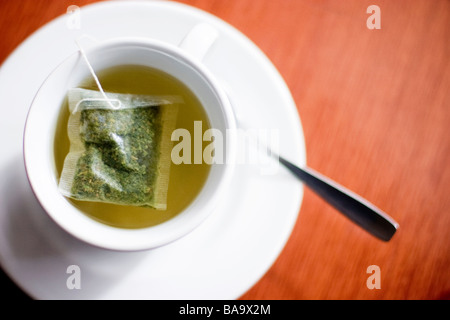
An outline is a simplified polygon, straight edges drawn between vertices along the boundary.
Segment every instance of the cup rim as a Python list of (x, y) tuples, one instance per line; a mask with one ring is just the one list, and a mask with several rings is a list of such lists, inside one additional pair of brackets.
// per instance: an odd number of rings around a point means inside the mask
[[(68, 233), (85, 242), (101, 248), (119, 251), (135, 251), (156, 248), (172, 242), (184, 236), (197, 227), (211, 214), (218, 202), (220, 197), (224, 195), (229, 184), (234, 170), (234, 160), (236, 153), (236, 140), (233, 134), (227, 138), (227, 161), (219, 165), (224, 166), (222, 175), (216, 189), (212, 191), (213, 197), (208, 200), (207, 206), (194, 215), (194, 219), (188, 219), (185, 214), (183, 218), (184, 225), (174, 230), (170, 222), (179, 217), (183, 212), (196, 209), (195, 199), (191, 204), (175, 217), (157, 225), (143, 228), (133, 229), (120, 228), (107, 225), (89, 217), (77, 209), (61, 194), (55, 199), (49, 199), (42, 187), (42, 183), (37, 177), (37, 173), (40, 169), (33, 158), (35, 153), (30, 150), (30, 146), (35, 142), (33, 134), (36, 129), (33, 123), (37, 106), (40, 102), (42, 92), (52, 80), (72, 59), (76, 59), (79, 54), (77, 50), (53, 69), (43, 82), (34, 97), (28, 112), (25, 125), (23, 139), (23, 151), (26, 174), (34, 194), (48, 216)], [(135, 46), (155, 49), (172, 56), (193, 68), (209, 85), (220, 103), (224, 116), (224, 121), (227, 128), (231, 130), (236, 129), (236, 123), (232, 107), (225, 92), (215, 77), (203, 64), (187, 54), (174, 45), (154, 39), (133, 37), (110, 39), (94, 45), (86, 50), (86, 54), (118, 47)], [(68, 210), (73, 214), (78, 215), (76, 228), (70, 224), (68, 218), (64, 218), (58, 211), (63, 209)], [(214, 171), (214, 163), (210, 169)], [(60, 108), (55, 108), (59, 114)], [(155, 237), (155, 233), (160, 237)]]

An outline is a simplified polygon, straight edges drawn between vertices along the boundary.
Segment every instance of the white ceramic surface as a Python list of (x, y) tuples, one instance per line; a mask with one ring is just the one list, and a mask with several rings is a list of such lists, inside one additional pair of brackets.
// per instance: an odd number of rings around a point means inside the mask
[[(277, 175), (264, 176), (256, 165), (237, 165), (231, 184), (231, 192), (210, 217), (189, 235), (164, 247), (140, 252), (113, 252), (88, 245), (69, 235), (55, 224), (42, 209), (33, 194), (26, 178), (23, 162), (22, 143), (25, 120), (33, 98), (45, 78), (57, 65), (76, 51), (74, 39), (81, 34), (87, 33), (100, 40), (131, 36), (152, 38), (178, 45), (191, 28), (202, 21), (212, 25), (219, 31), (219, 37), (204, 58), (204, 64), (218, 78), (226, 84), (241, 116), (247, 118), (246, 123), (256, 128), (271, 128), (280, 129), (280, 153), (300, 166), (305, 164), (305, 152), (302, 129), (294, 102), (287, 87), (275, 68), (259, 49), (238, 31), (219, 19), (202, 11), (172, 2), (114, 2), (100, 2), (81, 9), (80, 29), (67, 29), (67, 15), (54, 20), (30, 36), (3, 64), (0, 70), (0, 112), (0, 140), (2, 148), (0, 155), (0, 262), (3, 268), (18, 285), (36, 299), (235, 299), (247, 291), (270, 267), (280, 253), (288, 239), (299, 213), (302, 197), (302, 185), (282, 168)], [(69, 276), (67, 270), (70, 265), (79, 265), (81, 272), (81, 289), (69, 290), (65, 284)]]
[[(234, 156), (236, 152), (236, 138), (230, 135), (225, 142), (227, 159), (221, 164), (213, 164), (207, 182), (198, 196), (185, 210), (167, 222), (151, 227), (139, 229), (122, 229), (108, 226), (86, 216), (62, 196), (58, 189), (57, 175), (54, 164), (53, 142), (56, 125), (64, 99), (68, 90), (76, 86), (91, 74), (78, 51), (55, 69), (47, 78), (34, 99), (27, 118), (24, 135), (24, 156), (27, 175), (34, 193), (42, 206), (55, 222), (77, 238), (99, 247), (114, 250), (141, 250), (152, 249), (172, 242), (192, 231), (212, 213), (220, 200), (228, 191), (235, 163)], [(197, 59), (193, 59), (177, 47), (162, 41), (144, 38), (123, 38), (100, 42), (85, 51), (93, 70), (100, 70), (124, 64), (141, 65), (160, 69), (187, 84), (204, 106), (213, 127), (221, 132), (236, 130), (235, 118), (227, 96), (216, 79)]]

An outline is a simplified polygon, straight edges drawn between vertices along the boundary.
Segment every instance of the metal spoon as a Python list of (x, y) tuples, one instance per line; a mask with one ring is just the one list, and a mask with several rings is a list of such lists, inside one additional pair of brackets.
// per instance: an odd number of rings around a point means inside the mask
[[(307, 186), (352, 221), (367, 231), (374, 236), (384, 241), (389, 241), (395, 233), (399, 225), (395, 220), (378, 208), (363, 198), (342, 186), (328, 178), (309, 168), (301, 168), (288, 161), (284, 158), (273, 152), (270, 148), (266, 147), (267, 153), (276, 159)], [(237, 123), (244, 128), (242, 118), (231, 98), (229, 86), (225, 85), (224, 87), (234, 111)], [(261, 143), (256, 136), (259, 146)]]
[(395, 233), (399, 225), (395, 220), (381, 210), (358, 195), (340, 185), (328, 178), (320, 174), (309, 168), (300, 168), (280, 156), (278, 161), (282, 164), (306, 185), (334, 207), (355, 223), (376, 237), (384, 241), (389, 241)]

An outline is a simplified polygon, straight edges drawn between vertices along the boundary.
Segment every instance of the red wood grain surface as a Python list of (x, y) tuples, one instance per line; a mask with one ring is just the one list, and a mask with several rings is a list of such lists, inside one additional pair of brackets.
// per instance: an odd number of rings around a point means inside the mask
[[(182, 2), (212, 13), (239, 29), (262, 49), (283, 76), (296, 102), (304, 130), (308, 165), (355, 191), (387, 212), (400, 223), (400, 229), (389, 243), (381, 242), (355, 226), (307, 189), (295, 228), (284, 250), (262, 279), (243, 295), (241, 299), (450, 299), (450, 1), (442, 0), (369, 0), (322, 0), (183, 0)], [(0, 0), (1, 62), (29, 35), (50, 20), (64, 13), (69, 5), (81, 6), (96, 1), (56, 0)], [(367, 7), (374, 4), (381, 8), (381, 29), (369, 30), (366, 24), (368, 18)], [(369, 265), (378, 265), (381, 271), (381, 288), (369, 290), (366, 284)]]

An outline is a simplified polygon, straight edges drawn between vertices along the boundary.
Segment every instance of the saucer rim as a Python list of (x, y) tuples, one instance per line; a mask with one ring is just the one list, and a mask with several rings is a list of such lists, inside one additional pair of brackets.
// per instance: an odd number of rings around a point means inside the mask
[[(287, 99), (292, 100), (293, 107), (295, 104), (289, 91), (281, 76), (270, 61), (254, 43), (233, 27), (216, 17), (199, 9), (184, 4), (167, 2), (152, 2), (146, 3), (135, 1), (118, 1), (113, 3), (100, 2), (82, 7), (82, 10), (98, 10), (98, 7), (127, 5), (129, 6), (140, 5), (144, 5), (174, 8), (181, 11), (186, 10), (191, 13), (195, 13), (200, 18), (219, 24), (223, 28), (227, 28), (227, 32), (234, 35), (236, 41), (241, 41), (256, 54), (256, 58), (260, 60), (270, 71), (274, 77), (278, 77), (278, 83), (283, 91), (289, 95)], [(232, 294), (236, 299), (248, 290), (269, 269), (281, 252), (291, 233), (296, 221), (302, 203), (303, 195), (303, 187), (300, 186), (300, 196), (294, 203), (293, 199), (293, 206), (297, 208), (295, 214), (291, 214), (291, 220), (287, 225), (287, 230), (278, 238), (278, 250), (273, 251), (271, 257), (264, 259), (271, 261), (263, 263), (258, 271), (254, 273), (255, 277), (247, 279), (247, 284), (240, 289), (238, 294)], [(36, 40), (48, 30), (58, 23), (61, 23), (62, 15), (48, 23), (36, 31), (19, 46), (3, 63), (0, 70), (0, 76), (4, 71), (4, 66), (8, 66), (12, 65), (19, 52), (25, 50), (31, 42), (30, 39)], [(304, 156), (296, 160), (306, 163), (306, 155), (304, 138), (300, 120), (297, 116), (297, 121), (298, 130), (301, 136), (296, 138), (302, 149), (300, 153)], [(2, 260), (3, 255), (0, 253), (0, 263), (7, 274), (19, 287), (23, 288), (19, 281), (12, 276)], [(23, 290), (28, 294), (32, 296), (30, 292)], [(298, 115), (296, 108), (294, 112)]]

